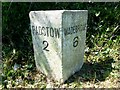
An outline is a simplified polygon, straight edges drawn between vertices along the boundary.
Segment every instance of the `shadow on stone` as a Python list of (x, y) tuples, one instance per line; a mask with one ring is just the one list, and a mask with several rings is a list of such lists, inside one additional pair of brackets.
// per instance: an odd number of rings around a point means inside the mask
[(73, 75), (66, 81), (64, 82), (67, 83), (71, 83), (76, 81), (81, 82), (93, 81), (97, 82), (100, 81), (104, 81), (109, 75), (112, 70), (112, 64), (114, 61), (112, 58), (108, 57), (104, 60), (106, 61), (102, 61), (98, 63), (99, 62), (96, 62), (93, 64), (89, 62), (85, 62), (80, 70), (80, 71), (77, 72)]

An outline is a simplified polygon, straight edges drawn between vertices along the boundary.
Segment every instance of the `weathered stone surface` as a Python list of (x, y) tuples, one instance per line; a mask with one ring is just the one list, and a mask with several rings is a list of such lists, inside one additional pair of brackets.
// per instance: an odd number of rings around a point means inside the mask
[(60, 82), (63, 82), (68, 79), (68, 77), (75, 73), (77, 71), (82, 67), (84, 54), (85, 41), (86, 37), (86, 32), (87, 18), (88, 14), (87, 10), (55, 10), (53, 11), (31, 11), (29, 15), (30, 16), (31, 30), (33, 43), (34, 51), (34, 55), (37, 68), (39, 70), (48, 76), (51, 76), (56, 80)]

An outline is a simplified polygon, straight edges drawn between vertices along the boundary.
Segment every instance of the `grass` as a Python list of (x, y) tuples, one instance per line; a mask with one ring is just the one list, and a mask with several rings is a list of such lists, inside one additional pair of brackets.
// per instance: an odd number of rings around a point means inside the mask
[(41, 73), (36, 71), (35, 65), (34, 58), (32, 58), (32, 62), (28, 62), (25, 64), (18, 65), (17, 69), (15, 71), (14, 66), (15, 64), (10, 65), (10, 64), (12, 61), (12, 59), (16, 58), (17, 52), (13, 51), (15, 52), (11, 55), (10, 56), (12, 57), (5, 57), (3, 63), (4, 68), (3, 69), (3, 73), (1, 74), (2, 78), (2, 83), (1, 88), (16, 88), (20, 87), (31, 88), (49, 88), (53, 87), (60, 88), (117, 88), (119, 87), (120, 89), (120, 51), (119, 42), (115, 42), (117, 43), (112, 43), (112, 47), (105, 45), (107, 46), (101, 47), (96, 47), (90, 48), (86, 46), (85, 55), (85, 60), (84, 64), (79, 72), (77, 72), (73, 75), (63, 84), (59, 84), (58, 82), (50, 81), (45, 75)]

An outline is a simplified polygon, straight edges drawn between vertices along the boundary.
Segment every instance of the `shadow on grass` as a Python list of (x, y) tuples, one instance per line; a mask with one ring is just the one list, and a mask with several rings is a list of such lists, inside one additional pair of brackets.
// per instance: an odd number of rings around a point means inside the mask
[(71, 83), (76, 81), (81, 82), (93, 81), (97, 82), (100, 81), (104, 81), (109, 75), (112, 70), (112, 63), (114, 62), (112, 58), (109, 57), (104, 60), (106, 61), (102, 61), (98, 63), (96, 62), (93, 64), (89, 62), (85, 62), (82, 67), (80, 71), (77, 72), (68, 79), (65, 83)]

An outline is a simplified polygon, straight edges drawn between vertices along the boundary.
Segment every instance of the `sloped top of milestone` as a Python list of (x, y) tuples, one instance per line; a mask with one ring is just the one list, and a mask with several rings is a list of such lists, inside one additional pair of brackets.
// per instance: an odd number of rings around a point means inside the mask
[(88, 12), (88, 10), (41, 10), (39, 11), (30, 11), (29, 15), (33, 13), (38, 13), (43, 12), (46, 13), (44, 12), (48, 13), (51, 13), (56, 14), (57, 13), (61, 13), (61, 14), (65, 12)]

